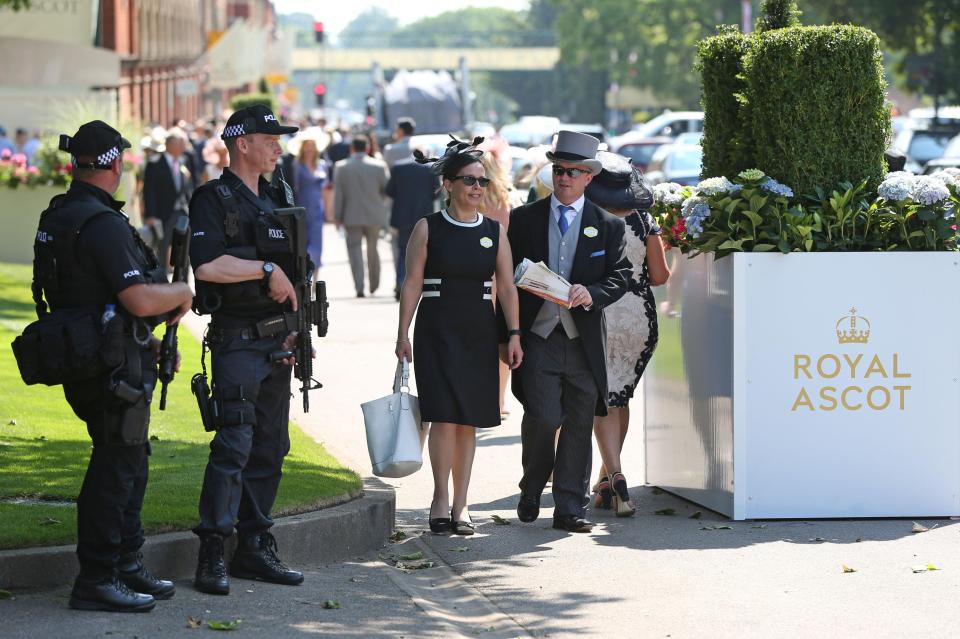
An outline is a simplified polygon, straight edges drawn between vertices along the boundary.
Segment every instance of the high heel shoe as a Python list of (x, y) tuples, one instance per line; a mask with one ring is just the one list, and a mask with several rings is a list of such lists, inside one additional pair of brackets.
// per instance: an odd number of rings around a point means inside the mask
[(595, 495), (594, 502), (594, 506), (599, 509), (610, 509), (613, 495), (610, 485), (609, 478), (606, 476), (602, 476), (593, 489)]
[(612, 492), (613, 508), (617, 517), (629, 517), (634, 515), (636, 511), (630, 500), (629, 496), (627, 483), (622, 472), (618, 471), (610, 474), (609, 482), (612, 487)]

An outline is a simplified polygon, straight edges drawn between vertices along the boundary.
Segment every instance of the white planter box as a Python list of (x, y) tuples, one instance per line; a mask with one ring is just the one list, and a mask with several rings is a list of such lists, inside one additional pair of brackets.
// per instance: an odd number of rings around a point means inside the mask
[(658, 301), (669, 300), (672, 308), (660, 313), (660, 342), (645, 376), (645, 440), (647, 481), (736, 519), (771, 518), (956, 516), (960, 513), (960, 345), (955, 333), (960, 314), (960, 254), (953, 253), (901, 253), (737, 254), (715, 261), (710, 255), (687, 260), (658, 294)]
[(32, 188), (24, 187), (13, 189), (0, 185), (0, 226), (3, 230), (0, 234), (0, 262), (33, 263), (33, 247), (40, 215), (47, 207), (51, 199), (56, 195), (65, 191), (65, 187), (40, 186)]

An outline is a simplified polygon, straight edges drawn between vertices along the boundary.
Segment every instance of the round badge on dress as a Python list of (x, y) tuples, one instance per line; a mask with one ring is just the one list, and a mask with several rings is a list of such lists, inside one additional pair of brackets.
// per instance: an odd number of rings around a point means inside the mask
[(485, 236), (480, 239), (480, 243), (482, 247), (486, 248), (490, 248), (493, 246), (493, 242), (491, 238)]
[(586, 237), (591, 238), (597, 237), (598, 231), (595, 227), (589, 226), (584, 229), (583, 233)]

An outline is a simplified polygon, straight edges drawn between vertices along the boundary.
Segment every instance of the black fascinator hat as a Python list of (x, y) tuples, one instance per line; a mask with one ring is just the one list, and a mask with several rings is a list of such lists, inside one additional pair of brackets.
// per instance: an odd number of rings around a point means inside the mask
[(421, 164), (432, 164), (431, 168), (434, 173), (440, 175), (445, 179), (453, 179), (463, 167), (480, 161), (484, 152), (477, 147), (484, 141), (483, 137), (475, 137), (472, 142), (460, 140), (449, 133), (451, 140), (440, 158), (431, 158), (426, 156), (419, 150), (414, 151), (415, 161)]
[(587, 186), (585, 192), (586, 198), (602, 208), (611, 210), (649, 209), (653, 203), (652, 191), (645, 183), (642, 175), (638, 169), (632, 165), (629, 158), (610, 152), (601, 151), (596, 155), (602, 169)]

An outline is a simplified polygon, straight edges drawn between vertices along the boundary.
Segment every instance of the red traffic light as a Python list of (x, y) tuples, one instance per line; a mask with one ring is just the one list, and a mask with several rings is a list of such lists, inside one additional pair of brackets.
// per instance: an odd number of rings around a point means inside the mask
[(315, 37), (315, 42), (318, 44), (322, 44), (324, 40), (324, 27), (323, 22), (319, 21), (315, 21), (313, 24)]
[(314, 31), (320, 33), (324, 32), (324, 26), (322, 21), (315, 21), (313, 24)]
[(319, 83), (314, 86), (314, 94), (318, 96), (323, 96), (326, 92), (326, 87), (324, 83)]

